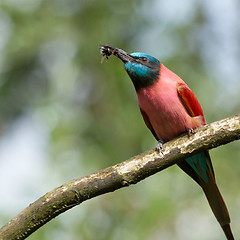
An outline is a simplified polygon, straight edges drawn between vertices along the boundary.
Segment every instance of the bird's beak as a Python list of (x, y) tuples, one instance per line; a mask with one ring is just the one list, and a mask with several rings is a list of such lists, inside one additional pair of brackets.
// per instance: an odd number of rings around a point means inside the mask
[(135, 58), (131, 56), (126, 52), (121, 49), (115, 47), (110, 45), (100, 44), (99, 45), (101, 46), (100, 50), (104, 57), (105, 55), (107, 59), (108, 57), (109, 56), (113, 54), (123, 61), (123, 63), (129, 62), (133, 62), (135, 59)]

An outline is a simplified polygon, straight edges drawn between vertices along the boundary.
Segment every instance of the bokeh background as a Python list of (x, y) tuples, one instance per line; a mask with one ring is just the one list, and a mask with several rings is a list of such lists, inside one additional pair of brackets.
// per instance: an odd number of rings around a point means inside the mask
[[(98, 43), (104, 43), (119, 47), (129, 52), (139, 51), (145, 52), (158, 58), (169, 68), (183, 78), (195, 93), (201, 103), (208, 123), (219, 120), (240, 112), (240, 20), (240, 2), (236, 0), (185, 0), (181, 1), (175, 0), (111, 0), (0, 0), (0, 7), (0, 225), (4, 224), (32, 202), (49, 191), (72, 179), (92, 173), (122, 161), (156, 146), (156, 142), (142, 121), (133, 86), (123, 68), (123, 64), (114, 57), (102, 64)], [(214, 217), (200, 188), (177, 167), (174, 166), (145, 180), (138, 184), (88, 201), (62, 214), (31, 235), (28, 239), (53, 240), (83, 240), (118, 240), (122, 239), (141, 240), (149, 239), (183, 240), (211, 240), (224, 239), (223, 233)], [(240, 142), (235, 142), (210, 151), (218, 183), (226, 201), (232, 218), (232, 229), (236, 236), (240, 236)]]

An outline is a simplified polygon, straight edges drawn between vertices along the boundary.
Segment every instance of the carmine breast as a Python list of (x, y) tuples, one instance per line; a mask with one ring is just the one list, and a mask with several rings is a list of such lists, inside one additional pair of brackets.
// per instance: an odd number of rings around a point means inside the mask
[(164, 141), (168, 141), (176, 137), (189, 129), (193, 129), (199, 127), (197, 122), (189, 115), (178, 96), (177, 89), (177, 81), (168, 81), (168, 78), (161, 78), (160, 76), (159, 80), (149, 87), (141, 89), (137, 92), (138, 100), (140, 108), (146, 113), (157, 136)]

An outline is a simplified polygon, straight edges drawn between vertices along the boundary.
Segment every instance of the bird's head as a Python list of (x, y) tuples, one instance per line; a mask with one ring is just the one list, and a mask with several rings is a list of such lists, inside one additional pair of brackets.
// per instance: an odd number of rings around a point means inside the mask
[(151, 56), (144, 53), (136, 52), (137, 53), (132, 53), (128, 55), (127, 59), (119, 57), (124, 63), (124, 65), (125, 69), (132, 80), (136, 89), (138, 90), (138, 89), (152, 85), (158, 78), (159, 75), (160, 65), (159, 61), (155, 58)]
[(158, 80), (160, 68), (160, 62), (155, 58), (147, 54), (138, 52), (133, 53), (129, 54), (122, 50), (115, 47), (113, 47), (109, 45), (103, 45), (102, 49), (108, 51), (108, 53), (104, 54), (108, 56), (112, 54), (113, 54), (123, 61), (125, 69), (130, 77), (137, 91), (142, 88), (147, 87), (153, 85), (156, 80)]

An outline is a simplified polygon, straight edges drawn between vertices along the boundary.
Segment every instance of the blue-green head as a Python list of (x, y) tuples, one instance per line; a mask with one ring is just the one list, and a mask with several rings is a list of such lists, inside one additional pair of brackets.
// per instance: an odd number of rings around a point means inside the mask
[(125, 69), (130, 77), (136, 89), (137, 90), (141, 88), (147, 87), (153, 84), (158, 78), (159, 77), (160, 63), (157, 59), (149, 55), (144, 53), (136, 52), (137, 53), (132, 53), (128, 55), (131, 57), (129, 61), (124, 62), (124, 65)]
[(138, 52), (133, 53), (129, 54), (122, 50), (112, 46), (108, 45), (100, 45), (102, 46), (101, 50), (104, 55), (108, 57), (112, 54), (113, 54), (123, 61), (125, 69), (130, 77), (137, 91), (142, 88), (144, 88), (153, 85), (155, 81), (157, 81), (159, 76), (160, 66), (160, 62), (155, 58), (147, 54)]

